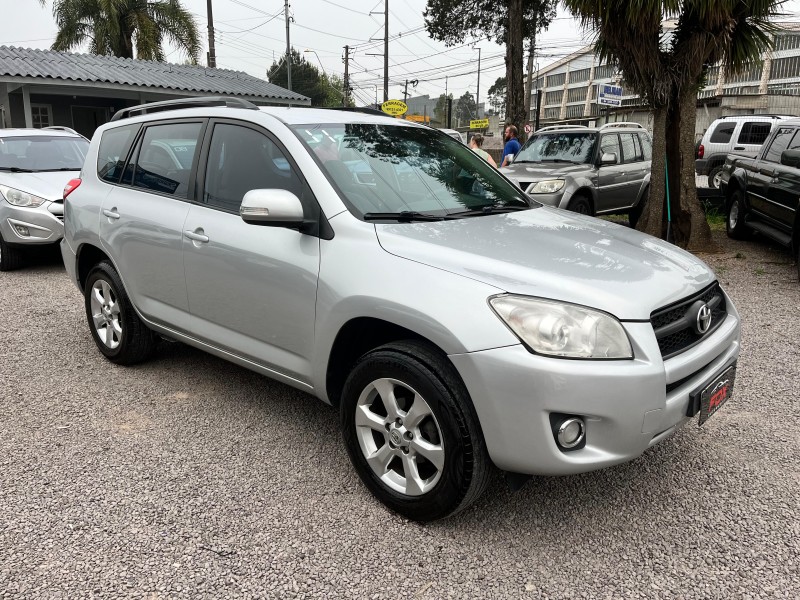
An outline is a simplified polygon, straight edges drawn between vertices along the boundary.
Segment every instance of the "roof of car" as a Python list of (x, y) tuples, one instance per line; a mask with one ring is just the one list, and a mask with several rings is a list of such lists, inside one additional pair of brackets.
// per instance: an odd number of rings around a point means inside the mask
[(20, 128), (0, 128), (0, 137), (27, 137), (36, 136), (59, 137), (82, 137), (78, 134), (56, 129), (21, 128)]
[(262, 107), (258, 110), (274, 116), (289, 125), (314, 124), (329, 123), (333, 124), (362, 123), (420, 126), (412, 122), (370, 112), (318, 108), (296, 107)]

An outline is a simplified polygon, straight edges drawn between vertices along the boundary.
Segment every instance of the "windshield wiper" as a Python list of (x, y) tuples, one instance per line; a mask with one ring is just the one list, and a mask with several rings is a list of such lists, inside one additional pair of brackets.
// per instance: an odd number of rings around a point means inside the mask
[(39, 172), (47, 172), (68, 171), (78, 171), (82, 168), (80, 167), (63, 167), (59, 168), (45, 169), (40, 169)]
[(506, 205), (499, 203), (493, 203), (474, 207), (468, 210), (451, 213), (449, 214), (456, 216), (477, 216), (502, 213), (507, 212), (512, 212), (526, 210), (533, 208), (532, 206)]
[(561, 163), (574, 164), (581, 164), (574, 161), (572, 161), (563, 159), (559, 159), (558, 158), (554, 159), (542, 159), (541, 163), (542, 162)]
[(16, 167), (0, 167), (0, 171), (6, 171), (18, 173), (31, 173), (35, 171), (28, 169)]
[(401, 211), (399, 212), (368, 212), (363, 215), (364, 220), (368, 221), (381, 220), (396, 220), (401, 222), (422, 221), (440, 221), (449, 219), (449, 215), (435, 215), (411, 211)]

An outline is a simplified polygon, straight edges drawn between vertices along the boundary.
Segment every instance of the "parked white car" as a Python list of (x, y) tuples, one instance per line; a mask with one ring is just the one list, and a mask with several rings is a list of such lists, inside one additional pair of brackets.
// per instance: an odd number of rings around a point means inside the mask
[(78, 176), (90, 143), (84, 138), (70, 129), (40, 129), (10, 129), (0, 130), (0, 271), (8, 271), (20, 267), (24, 258), (25, 248), (57, 243), (63, 238), (63, 191), (67, 182)]

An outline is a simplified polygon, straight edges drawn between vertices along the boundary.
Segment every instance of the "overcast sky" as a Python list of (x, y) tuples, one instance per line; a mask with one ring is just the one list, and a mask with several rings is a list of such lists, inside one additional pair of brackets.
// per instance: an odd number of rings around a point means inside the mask
[[(383, 57), (368, 54), (382, 53), (383, 14), (370, 14), (371, 10), (383, 12), (383, 0), (292, 0), (291, 45), (299, 50), (312, 49), (318, 54), (307, 53), (306, 58), (318, 66), (321, 62), (326, 72), (342, 75), (344, 68), (342, 60), (344, 44), (355, 46), (351, 62), (351, 76), (358, 105), (375, 100), (375, 84), (382, 97)], [(466, 91), (476, 92), (478, 50), (471, 47), (472, 39), (464, 39), (463, 44), (450, 48), (429, 38), (423, 27), (424, 0), (389, 0), (389, 36), (404, 33), (401, 38), (390, 40), (390, 97), (402, 97), (402, 84), (407, 79), (420, 81), (415, 91), (409, 90), (409, 95), (427, 94), (435, 97), (447, 90), (457, 98)], [(217, 62), (218, 67), (240, 70), (264, 78), (271, 63), (285, 51), (285, 22), (283, 18), (283, 0), (213, 0)], [(6, 8), (13, 2), (14, 11), (4, 10), (0, 24), (0, 44), (34, 48), (49, 48), (57, 30), (51, 12), (52, 0), (48, 0), (43, 9), (36, 0), (0, 0)], [(559, 9), (557, 18), (539, 38), (536, 62), (544, 66), (582, 47), (590, 41), (566, 11)], [(503, 48), (484, 40), (475, 44), (481, 47), (480, 100), (486, 100), (486, 91), (497, 78), (504, 74)], [(206, 0), (183, 0), (183, 5), (195, 15), (203, 41), (203, 65), (207, 46)], [(797, 18), (800, 0), (793, 0), (784, 5), (793, 20)], [(171, 48), (167, 61), (182, 62), (186, 57)]]

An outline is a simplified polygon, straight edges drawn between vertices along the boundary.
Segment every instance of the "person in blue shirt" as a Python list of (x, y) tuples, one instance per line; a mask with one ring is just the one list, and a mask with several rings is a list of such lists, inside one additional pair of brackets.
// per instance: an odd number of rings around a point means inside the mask
[(518, 129), (513, 125), (510, 124), (505, 127), (504, 138), (505, 143), (500, 166), (505, 167), (509, 165), (510, 159), (517, 155), (521, 147), (521, 146), (517, 138), (518, 136)]

